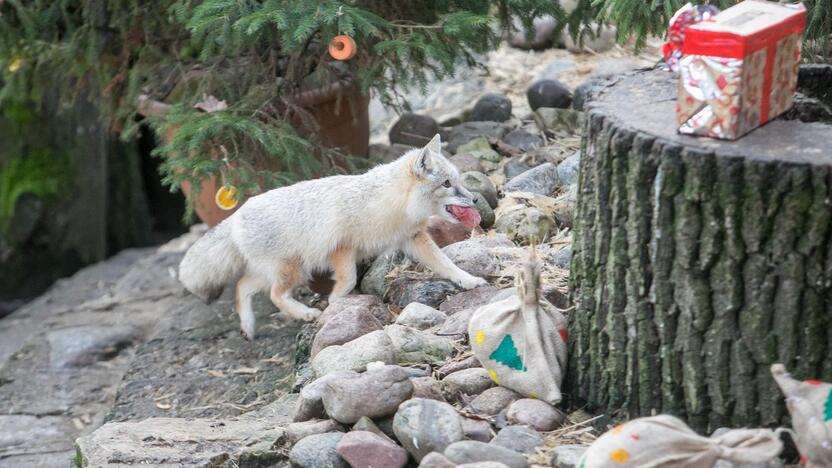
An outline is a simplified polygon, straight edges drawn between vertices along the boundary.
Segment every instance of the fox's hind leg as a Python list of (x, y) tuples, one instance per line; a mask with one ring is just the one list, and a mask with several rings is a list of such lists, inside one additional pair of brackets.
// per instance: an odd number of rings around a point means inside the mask
[(281, 311), (296, 319), (311, 321), (315, 319), (320, 315), (321, 311), (307, 306), (297, 301), (291, 296), (294, 289), (304, 278), (301, 265), (299, 260), (283, 261), (278, 267), (276, 281), (272, 284), (270, 292), (270, 298), (274, 305)]
[(334, 300), (346, 295), (354, 289), (357, 280), (357, 276), (355, 258), (355, 251), (348, 249), (338, 249), (329, 255), (329, 263), (334, 273), (333, 278), (335, 283), (329, 297), (330, 304)]
[(236, 310), (240, 318), (240, 325), (243, 335), (249, 340), (253, 340), (255, 335), (255, 324), (256, 324), (254, 312), (252, 306), (252, 297), (260, 290), (264, 289), (264, 285), (253, 276), (247, 274), (238, 281), (236, 288)]

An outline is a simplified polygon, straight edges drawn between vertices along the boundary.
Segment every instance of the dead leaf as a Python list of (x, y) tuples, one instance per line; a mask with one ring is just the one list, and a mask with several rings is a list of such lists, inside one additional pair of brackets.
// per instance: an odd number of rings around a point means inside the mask
[(194, 108), (201, 110), (208, 113), (216, 112), (226, 110), (228, 106), (225, 100), (219, 100), (212, 95), (203, 95), (202, 100), (195, 104)]

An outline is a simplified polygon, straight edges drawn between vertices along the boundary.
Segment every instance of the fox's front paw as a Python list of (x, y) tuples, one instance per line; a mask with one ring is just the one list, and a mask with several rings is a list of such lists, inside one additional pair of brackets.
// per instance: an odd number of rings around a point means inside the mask
[(485, 279), (469, 275), (466, 277), (460, 278), (454, 281), (459, 286), (464, 289), (472, 289), (477, 287), (484, 286), (488, 284)]

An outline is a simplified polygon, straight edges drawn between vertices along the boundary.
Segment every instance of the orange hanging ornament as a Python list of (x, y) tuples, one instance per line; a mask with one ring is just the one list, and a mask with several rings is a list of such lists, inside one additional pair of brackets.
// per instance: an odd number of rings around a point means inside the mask
[(220, 209), (227, 210), (232, 210), (238, 205), (237, 194), (237, 188), (233, 185), (228, 185), (228, 184), (220, 187), (217, 191), (215, 197), (215, 202)]
[(347, 35), (338, 35), (333, 38), (329, 45), (328, 52), (334, 59), (344, 61), (351, 59), (356, 55), (357, 49), (357, 45), (353, 38)]

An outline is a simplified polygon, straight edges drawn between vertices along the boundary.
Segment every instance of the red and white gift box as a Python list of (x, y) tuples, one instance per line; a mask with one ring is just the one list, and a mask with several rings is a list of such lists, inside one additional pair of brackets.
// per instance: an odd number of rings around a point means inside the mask
[(806, 18), (806, 11), (802, 4), (787, 5), (764, 1), (748, 0), (723, 11), (705, 21), (687, 27), (682, 48), (683, 57), (680, 61), (677, 112), (680, 133), (728, 139), (735, 139), (787, 111), (792, 105), (796, 87), (801, 48), (801, 40)]

